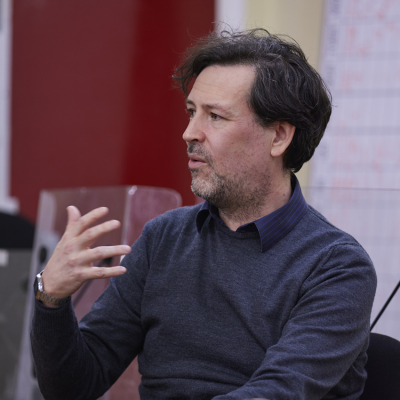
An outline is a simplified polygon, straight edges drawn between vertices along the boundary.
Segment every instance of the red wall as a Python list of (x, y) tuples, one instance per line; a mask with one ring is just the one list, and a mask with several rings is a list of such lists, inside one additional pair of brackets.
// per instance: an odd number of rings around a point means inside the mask
[(121, 185), (130, 184), (170, 187), (180, 192), (186, 205), (195, 203), (190, 189), (190, 180), (184, 143), (181, 137), (187, 123), (182, 94), (172, 88), (172, 71), (184, 50), (193, 39), (206, 34), (213, 28), (214, 0), (117, 0), (71, 0), (65, 1), (43, 0), (14, 0), (13, 31), (12, 132), (11, 193), (20, 200), (21, 213), (34, 220), (36, 216), (39, 191), (44, 188)]

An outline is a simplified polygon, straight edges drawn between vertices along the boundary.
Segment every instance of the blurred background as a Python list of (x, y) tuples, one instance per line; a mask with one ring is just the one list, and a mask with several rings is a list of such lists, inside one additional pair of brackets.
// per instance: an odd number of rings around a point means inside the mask
[(262, 0), (194, 0), (190, 1), (132, 0), (109, 1), (103, 0), (70, 0), (66, 2), (56, 2), (49, 0), (1, 0), (1, 31), (4, 41), (1, 56), (2, 106), (0, 138), (1, 142), (0, 209), (12, 212), (18, 212), (34, 223), (37, 212), (40, 189), (86, 186), (103, 186), (133, 184), (168, 187), (176, 190), (181, 194), (184, 206), (194, 204), (194, 197), (190, 190), (190, 176), (187, 166), (186, 146), (181, 137), (187, 123), (183, 97), (179, 91), (172, 88), (171, 76), (184, 51), (195, 40), (215, 29), (217, 21), (226, 22), (234, 28), (267, 27), (271, 32), (289, 34), (300, 43), (313, 65), (317, 68), (321, 31), (323, 1), (317, 0), (284, 1)]
[[(330, 124), (314, 158), (297, 174), (308, 201), (338, 226), (354, 235), (367, 250), (377, 269), (379, 284), (373, 311), (374, 319), (399, 279), (400, 237), (400, 44), (400, 2), (388, 0), (75, 0), (0, 0), (0, 400), (26, 400), (41, 398), (27, 383), (27, 376), (33, 377), (30, 361), (22, 358), (21, 348), (29, 352), (28, 338), (31, 299), (27, 295), (34, 273), (45, 264), (62, 230), (65, 219), (65, 199), (79, 198), (82, 204), (98, 205), (95, 201), (84, 202), (88, 194), (73, 188), (126, 187), (121, 191), (134, 198), (139, 193), (129, 187), (139, 185), (168, 188), (177, 192), (171, 204), (191, 205), (198, 201), (191, 191), (185, 144), (181, 137), (187, 124), (183, 95), (172, 87), (172, 74), (184, 51), (194, 40), (228, 24), (235, 29), (262, 27), (275, 34), (287, 34), (299, 43), (313, 67), (319, 71), (332, 92), (334, 108)], [(396, 295), (377, 330), (399, 338), (400, 301)], [(120, 212), (128, 209), (124, 193), (120, 199)], [(64, 206), (55, 212), (52, 193)], [(50, 213), (57, 213), (56, 224), (47, 220)], [(31, 388), (23, 392), (24, 383)]]

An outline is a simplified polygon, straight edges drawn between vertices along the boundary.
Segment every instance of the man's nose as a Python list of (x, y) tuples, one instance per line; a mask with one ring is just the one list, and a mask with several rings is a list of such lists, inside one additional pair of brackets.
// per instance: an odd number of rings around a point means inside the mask
[(183, 134), (183, 138), (187, 143), (191, 142), (196, 141), (202, 142), (203, 141), (205, 137), (204, 130), (203, 128), (200, 120), (194, 116), (189, 122), (188, 126)]

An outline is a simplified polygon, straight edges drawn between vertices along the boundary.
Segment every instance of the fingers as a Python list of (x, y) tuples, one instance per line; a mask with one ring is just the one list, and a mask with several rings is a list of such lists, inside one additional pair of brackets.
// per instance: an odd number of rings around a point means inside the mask
[(107, 258), (129, 254), (131, 250), (130, 246), (124, 245), (118, 245), (116, 246), (100, 246), (93, 249), (89, 249), (84, 251), (80, 254), (79, 260), (76, 261), (80, 265), (87, 265), (98, 260), (102, 260)]
[(67, 207), (68, 217), (68, 223), (65, 233), (60, 241), (57, 245), (42, 275), (46, 281), (46, 291), (50, 294), (56, 297), (63, 298), (75, 293), (84, 282), (90, 279), (109, 278), (109, 277), (121, 275), (126, 272), (125, 268), (120, 266), (116, 267), (93, 267), (93, 263), (98, 260), (102, 260), (114, 257), (128, 254), (130, 251), (130, 247), (125, 245), (113, 246), (101, 246), (92, 249), (90, 248), (97, 239), (101, 236), (120, 227), (120, 222), (115, 220), (108, 221), (95, 225), (96, 220), (97, 221), (108, 213), (108, 209), (104, 207), (97, 208), (82, 216), (79, 210), (73, 206)]
[(126, 270), (123, 266), (111, 267), (93, 267), (93, 262), (98, 260), (105, 259), (130, 253), (131, 247), (124, 245), (118, 245), (116, 246), (102, 246), (92, 249), (86, 249), (78, 251), (73, 251), (69, 254), (66, 254), (65, 249), (62, 247), (54, 252), (45, 269), (42, 276), (45, 285), (45, 289), (49, 294), (59, 298), (64, 298), (69, 296), (76, 292), (86, 280), (93, 279), (107, 278), (124, 274)]
[(84, 282), (85, 281), (93, 279), (102, 279), (114, 277), (121, 275), (122, 275), (126, 272), (126, 268), (122, 266), (116, 266), (114, 267), (91, 267), (81, 271), (81, 278)]
[(68, 218), (68, 224), (64, 235), (65, 239), (77, 239), (76, 243), (82, 248), (89, 247), (101, 236), (120, 227), (120, 222), (116, 220), (111, 220), (100, 224), (90, 228), (96, 221), (106, 215), (109, 211), (107, 207), (99, 207), (82, 216), (79, 211), (75, 206), (67, 206)]
[(79, 241), (82, 247), (90, 247), (99, 237), (120, 227), (120, 222), (116, 220), (111, 220), (95, 226), (84, 231), (79, 239)]
[(73, 206), (68, 206), (67, 209), (68, 217), (67, 228), (73, 224), (77, 221), (78, 221), (81, 216), (80, 212), (77, 207)]
[(108, 213), (108, 207), (101, 207), (97, 208), (82, 216), (77, 208), (73, 206), (69, 206), (67, 209), (68, 213), (68, 221), (67, 230), (71, 235), (75, 236), (79, 235), (87, 229), (94, 223)]

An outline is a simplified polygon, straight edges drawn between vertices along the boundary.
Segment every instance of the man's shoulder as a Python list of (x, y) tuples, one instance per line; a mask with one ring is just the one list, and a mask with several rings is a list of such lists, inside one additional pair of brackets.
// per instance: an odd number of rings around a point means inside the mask
[(350, 246), (362, 253), (366, 253), (361, 245), (353, 236), (337, 227), (326, 218), (322, 214), (312, 207), (308, 205), (308, 211), (302, 220), (298, 225), (297, 235), (301, 235), (306, 240), (310, 242), (317, 243), (318, 246), (327, 250), (330, 248), (337, 246)]
[(328, 277), (334, 274), (348, 274), (348, 279), (352, 277), (358, 282), (362, 282), (363, 288), (363, 296), (367, 296), (365, 301), (369, 301), (368, 296), (374, 296), (376, 288), (376, 273), (372, 260), (361, 244), (350, 234), (337, 227), (310, 205), (308, 211), (302, 220), (299, 224), (299, 229), (292, 241), (303, 248), (307, 254), (306, 259), (308, 260), (315, 259), (315, 264), (314, 272), (309, 275), (308, 281), (312, 282), (317, 276)]
[(308, 211), (305, 215), (300, 226), (301, 230), (309, 230), (315, 232), (323, 233), (326, 232), (342, 238), (346, 240), (355, 241), (355, 239), (349, 234), (337, 227), (318, 211), (314, 208), (308, 204)]

